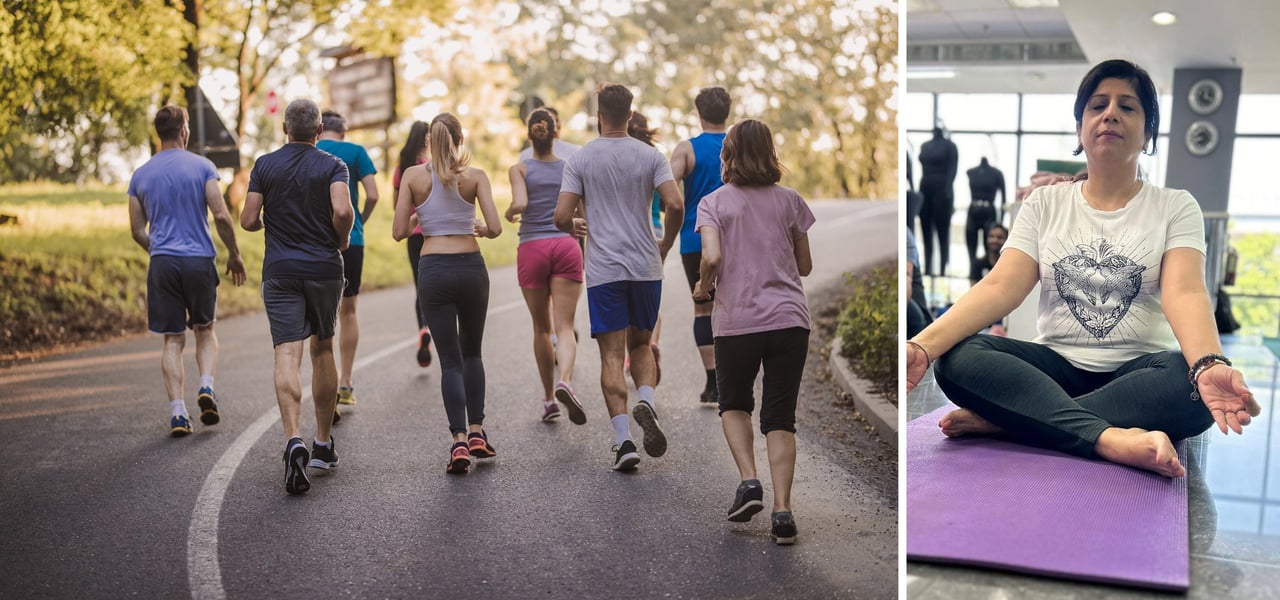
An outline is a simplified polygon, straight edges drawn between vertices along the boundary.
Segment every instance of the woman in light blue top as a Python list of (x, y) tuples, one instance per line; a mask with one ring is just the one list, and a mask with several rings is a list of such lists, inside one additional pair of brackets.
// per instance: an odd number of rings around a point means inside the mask
[[(445, 112), (432, 119), (428, 135), (433, 163), (406, 168), (402, 177), (392, 234), (398, 242), (412, 234), (411, 215), (416, 213), (424, 238), (419, 266), (419, 295), (424, 316), (435, 341), (441, 367), (441, 389), (453, 441), (446, 472), (460, 475), (469, 472), (472, 458), (491, 458), (497, 455), (483, 429), (485, 398), (485, 378), (481, 349), (489, 296), (489, 277), (475, 237), (496, 238), (503, 229), (493, 201), (489, 179), (483, 170), (468, 166), (471, 156), (459, 150), (463, 140), (460, 123), (454, 115)], [(483, 221), (474, 218), (477, 204), (483, 216)]]

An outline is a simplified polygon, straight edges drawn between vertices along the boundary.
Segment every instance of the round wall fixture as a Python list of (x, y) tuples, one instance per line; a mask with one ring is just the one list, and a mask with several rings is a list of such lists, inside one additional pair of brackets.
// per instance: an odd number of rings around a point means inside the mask
[(1210, 115), (1222, 105), (1224, 93), (1220, 84), (1213, 79), (1205, 78), (1196, 82), (1191, 86), (1188, 96), (1188, 103), (1191, 110), (1200, 115)]
[(1194, 122), (1188, 127), (1185, 138), (1185, 143), (1189, 152), (1196, 156), (1206, 156), (1215, 150), (1219, 142), (1219, 134), (1217, 128), (1209, 120), (1200, 120)]

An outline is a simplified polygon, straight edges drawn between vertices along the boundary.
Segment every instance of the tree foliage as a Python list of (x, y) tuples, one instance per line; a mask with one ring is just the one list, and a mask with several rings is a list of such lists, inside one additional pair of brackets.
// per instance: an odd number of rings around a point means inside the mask
[(1255, 296), (1280, 296), (1280, 234), (1268, 232), (1254, 232), (1233, 236), (1232, 242), (1239, 254), (1235, 285), (1227, 290), (1232, 296), (1232, 306), (1236, 319), (1242, 324), (1239, 333), (1275, 337), (1280, 327), (1276, 300), (1233, 296), (1237, 294)]
[(178, 86), (192, 79), (181, 63), (182, 52), (192, 33), (179, 8), (167, 6), (165, 0), (6, 0), (0, 10), (0, 81), (0, 115), (0, 179), (11, 181), (42, 178), (72, 182), (99, 175), (99, 158), (106, 148), (139, 146), (149, 139), (151, 114), (158, 103), (177, 97)]

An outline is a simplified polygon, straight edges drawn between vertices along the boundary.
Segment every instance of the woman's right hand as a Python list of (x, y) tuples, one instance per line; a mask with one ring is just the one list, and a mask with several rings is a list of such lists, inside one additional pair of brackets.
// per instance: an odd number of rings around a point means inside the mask
[(928, 368), (930, 363), (929, 357), (916, 344), (906, 344), (906, 388), (908, 393), (912, 391), (920, 382)]

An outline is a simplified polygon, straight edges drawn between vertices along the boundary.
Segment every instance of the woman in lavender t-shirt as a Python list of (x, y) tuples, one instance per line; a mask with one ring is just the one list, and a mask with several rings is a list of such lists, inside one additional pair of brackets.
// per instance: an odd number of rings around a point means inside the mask
[(703, 245), (700, 275), (693, 294), (695, 300), (708, 300), (715, 288), (713, 324), (719, 407), (724, 433), (742, 477), (727, 519), (743, 523), (763, 509), (763, 488), (756, 477), (751, 416), (754, 406), (753, 385), (762, 363), (765, 371), (760, 413), (760, 429), (766, 437), (773, 488), (772, 534), (779, 545), (795, 543), (796, 529), (789, 502), (795, 461), (795, 409), (807, 354), (810, 320), (801, 278), (813, 269), (806, 232), (816, 220), (805, 202), (796, 191), (777, 184), (783, 172), (774, 150), (771, 130), (762, 122), (747, 119), (733, 126), (726, 136), (721, 155), (724, 186), (701, 200), (696, 223)]

